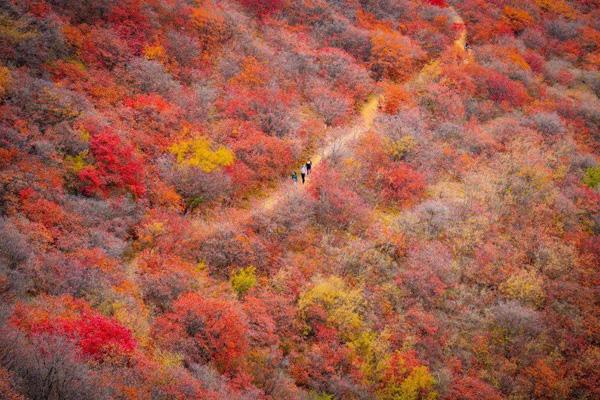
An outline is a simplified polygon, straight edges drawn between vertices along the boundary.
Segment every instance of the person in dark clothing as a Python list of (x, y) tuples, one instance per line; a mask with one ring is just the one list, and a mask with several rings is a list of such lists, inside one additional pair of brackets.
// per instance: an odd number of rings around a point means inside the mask
[(298, 181), (298, 177), (296, 171), (293, 171), (291, 175), (291, 177), (294, 183), (297, 183)]
[(309, 160), (306, 162), (307, 176), (310, 175), (312, 166), (312, 164), (311, 160)]
[(301, 169), (301, 177), (303, 185), (305, 183), (305, 179), (307, 174), (307, 169), (306, 165), (303, 165)]

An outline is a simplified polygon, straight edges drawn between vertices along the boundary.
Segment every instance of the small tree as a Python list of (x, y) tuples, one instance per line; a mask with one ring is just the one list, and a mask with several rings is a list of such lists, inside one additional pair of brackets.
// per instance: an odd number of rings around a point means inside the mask
[(247, 292), (256, 285), (257, 281), (256, 274), (256, 268), (253, 266), (249, 266), (245, 268), (242, 268), (233, 273), (230, 279), (231, 286), (237, 294), (239, 298), (244, 297)]
[(414, 42), (409, 38), (395, 31), (381, 30), (377, 30), (371, 37), (372, 52), (371, 61), (371, 69), (378, 79), (385, 78), (397, 81), (402, 81), (409, 77), (417, 67), (419, 63), (425, 59), (426, 54), (418, 44)]
[(213, 362), (222, 371), (232, 372), (238, 367), (247, 347), (246, 335), (247, 326), (242, 314), (231, 301), (207, 298), (195, 293), (188, 293), (181, 296), (173, 305), (173, 311), (159, 318), (154, 325), (154, 335), (162, 346), (171, 351), (182, 352), (190, 363), (202, 363)]
[(402, 163), (388, 170), (380, 169), (378, 172), (378, 180), (384, 200), (390, 203), (397, 203), (401, 206), (409, 204), (419, 198), (424, 193), (425, 187), (425, 182), (423, 176), (406, 164)]
[[(363, 319), (361, 315), (364, 300), (359, 289), (354, 289), (348, 288), (343, 280), (336, 276), (331, 276), (320, 280), (311, 288), (301, 295), (297, 305), (303, 318), (309, 324), (315, 313), (319, 314), (320, 309), (325, 310), (326, 316), (326, 322), (340, 331), (341, 335), (346, 339), (356, 338), (363, 326)], [(315, 325), (310, 327), (314, 329)]]
[(593, 166), (595, 167), (590, 167), (586, 169), (585, 174), (583, 178), (583, 182), (589, 187), (594, 189), (599, 187), (600, 183), (600, 166)]
[(543, 302), (545, 298), (545, 293), (542, 286), (544, 281), (534, 271), (520, 271), (506, 280), (500, 287), (501, 292), (509, 298), (519, 300), (526, 303), (529, 303), (535, 306), (540, 306)]
[(21, 234), (17, 228), (8, 219), (0, 218), (0, 265), (2, 265), (1, 272), (5, 268), (14, 269), (28, 260), (31, 254), (31, 252), (25, 236)]
[(509, 6), (505, 6), (503, 12), (504, 16), (512, 27), (515, 32), (517, 33), (521, 32), (525, 29), (533, 24), (534, 22), (533, 18), (524, 10), (518, 8), (514, 8)]
[(170, 152), (175, 156), (179, 165), (198, 168), (203, 171), (208, 173), (218, 168), (232, 165), (234, 160), (234, 154), (224, 146), (220, 146), (213, 150), (210, 142), (206, 139), (202, 138), (186, 140), (176, 143), (169, 148)]
[(547, 136), (557, 135), (563, 133), (565, 129), (560, 117), (556, 112), (549, 113), (541, 112), (537, 113), (532, 117), (534, 125), (540, 132)]
[(86, 302), (67, 296), (47, 297), (33, 305), (18, 303), (10, 319), (11, 324), (25, 332), (34, 336), (41, 336), (50, 335), (60, 337), (73, 344), (82, 355), (98, 361), (103, 361), (113, 357), (131, 354), (137, 345), (130, 330), (121, 325), (116, 321), (100, 314), (93, 310)]
[(331, 227), (341, 229), (345, 229), (349, 227), (354, 223), (361, 224), (365, 219), (367, 215), (367, 211), (363, 200), (343, 182), (342, 176), (334, 169), (323, 163), (320, 167), (312, 176), (312, 183), (309, 188), (310, 193), (315, 200), (315, 215), (320, 224)]
[(92, 137), (90, 143), (90, 149), (95, 163), (81, 169), (78, 174), (82, 186), (82, 190), (85, 194), (106, 196), (113, 191), (127, 191), (138, 197), (143, 196), (146, 190), (144, 183), (144, 173), (142, 161), (136, 155), (133, 147), (122, 142), (119, 136), (110, 129), (106, 129)]
[(384, 380), (385, 384), (378, 394), (378, 398), (384, 400), (435, 400), (439, 396), (435, 390), (436, 381), (426, 366), (420, 364), (414, 351), (408, 351), (406, 352), (397, 352), (388, 360), (384, 374)]
[(409, 95), (404, 89), (401, 85), (391, 83), (387, 83), (383, 85), (384, 92), (382, 108), (385, 113), (392, 115), (396, 114), (403, 105), (411, 104), (411, 100)]

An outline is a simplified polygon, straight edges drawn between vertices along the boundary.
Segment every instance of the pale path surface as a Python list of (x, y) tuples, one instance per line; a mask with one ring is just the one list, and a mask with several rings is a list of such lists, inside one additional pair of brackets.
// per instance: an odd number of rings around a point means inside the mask
[(467, 38), (467, 31), (464, 24), (464, 21), (460, 15), (456, 11), (452, 6), (449, 9), (451, 13), (451, 17), (452, 23), (461, 25), (463, 27), (460, 31), (459, 36), (454, 42), (454, 46), (461, 50), (465, 50)]
[[(470, 50), (466, 50), (467, 32), (464, 22), (462, 18), (453, 7), (449, 7), (450, 17), (451, 23), (461, 28), (457, 36), (452, 45), (448, 50), (455, 51), (461, 55), (464, 63), (468, 63), (471, 57)], [(407, 86), (412, 87), (421, 87), (441, 74), (441, 60), (438, 58), (425, 65), (413, 78), (406, 83)]]
[[(295, 185), (288, 175), (268, 196), (253, 200), (248, 209), (233, 210), (227, 215), (221, 215), (210, 222), (197, 220), (198, 229), (204, 234), (210, 234), (223, 224), (227, 224), (233, 221), (242, 222), (249, 220), (255, 212), (267, 212), (273, 210), (285, 199), (286, 195), (294, 191), (304, 192), (310, 181), (303, 185), (300, 181)], [(322, 161), (334, 153), (345, 149), (352, 142), (358, 139), (372, 128), (377, 113), (382, 95), (374, 95), (361, 107), (360, 114), (355, 123), (347, 128), (345, 133), (329, 140), (309, 158), (312, 162), (313, 170), (317, 168)], [(454, 41), (452, 48), (461, 54), (465, 62), (469, 62), (470, 54), (466, 49), (467, 31), (463, 20), (453, 7), (449, 7), (451, 22), (457, 26), (461, 27), (458, 36)], [(440, 74), (440, 60), (436, 59), (424, 66), (411, 80), (406, 83), (407, 86), (423, 85), (429, 82)]]
[[(347, 129), (347, 132), (340, 136), (334, 138), (318, 150), (313, 156), (309, 157), (311, 161), (313, 170), (319, 165), (323, 159), (327, 159), (332, 154), (346, 147), (348, 143), (359, 138), (372, 127), (375, 118), (377, 114), (379, 103), (379, 96), (372, 96), (362, 107), (360, 113), (360, 117), (357, 123)], [(277, 190), (268, 197), (262, 200), (260, 204), (253, 209), (259, 210), (268, 211), (276, 207), (281, 200), (286, 197), (284, 195), (291, 190), (304, 191), (308, 184), (298, 183), (295, 189), (290, 177), (286, 185), (285, 183)]]

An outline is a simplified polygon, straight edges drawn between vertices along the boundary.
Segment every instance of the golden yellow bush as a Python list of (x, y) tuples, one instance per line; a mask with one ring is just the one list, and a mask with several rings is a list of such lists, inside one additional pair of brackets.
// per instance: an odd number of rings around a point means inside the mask
[(87, 161), (88, 154), (87, 150), (81, 152), (75, 156), (68, 156), (70, 155), (65, 156), (65, 164), (70, 170), (76, 174), (80, 172), (84, 168), (89, 165)]
[(235, 158), (233, 152), (224, 146), (220, 146), (216, 150), (212, 150), (210, 140), (203, 138), (184, 140), (172, 145), (169, 150), (176, 158), (178, 165), (198, 168), (205, 172), (209, 173), (218, 168), (231, 165), (233, 164)]
[(541, 277), (533, 271), (520, 271), (509, 278), (503, 283), (500, 286), (500, 290), (506, 297), (536, 306), (541, 306), (545, 299), (545, 293), (543, 287), (543, 281)]
[(166, 54), (165, 50), (162, 45), (158, 44), (154, 44), (156, 45), (149, 45), (145, 47), (143, 51), (145, 58), (149, 60), (153, 60), (164, 61), (166, 58)]
[(398, 140), (394, 140), (390, 139), (386, 140), (386, 149), (389, 155), (396, 160), (400, 160), (404, 158), (416, 145), (416, 141), (413, 137), (409, 135), (405, 135)]
[(512, 27), (514, 31), (519, 32), (523, 30), (529, 26), (533, 24), (534, 20), (526, 11), (521, 9), (508, 6), (505, 6), (503, 10), (504, 16), (509, 23)]
[(319, 305), (328, 312), (328, 323), (337, 328), (345, 339), (350, 339), (358, 337), (363, 326), (363, 320), (360, 312), (363, 305), (363, 300), (362, 295), (359, 289), (350, 289), (340, 277), (334, 276), (319, 280), (313, 287), (301, 295), (298, 304), (301, 314), (305, 314), (308, 308), (314, 305)]
[(243, 297), (247, 292), (249, 290), (256, 285), (257, 281), (256, 274), (256, 268), (253, 266), (248, 266), (248, 267), (240, 269), (233, 273), (230, 279), (231, 284), (238, 297)]
[(422, 365), (410, 367), (398, 351), (387, 361), (393, 371), (393, 375), (386, 377), (386, 384), (377, 394), (377, 400), (434, 400), (438, 398), (438, 394), (435, 390), (436, 381), (428, 367)]

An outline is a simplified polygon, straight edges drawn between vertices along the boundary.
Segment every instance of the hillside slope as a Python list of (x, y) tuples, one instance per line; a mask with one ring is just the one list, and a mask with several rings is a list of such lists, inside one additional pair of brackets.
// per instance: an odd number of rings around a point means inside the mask
[[(0, 399), (345, 399), (592, 399), (600, 397), (600, 23), (600, 3), (595, 0), (461, 1), (413, 0), (0, 0)], [(314, 163), (306, 184), (294, 183), (289, 176), (309, 159)]]

